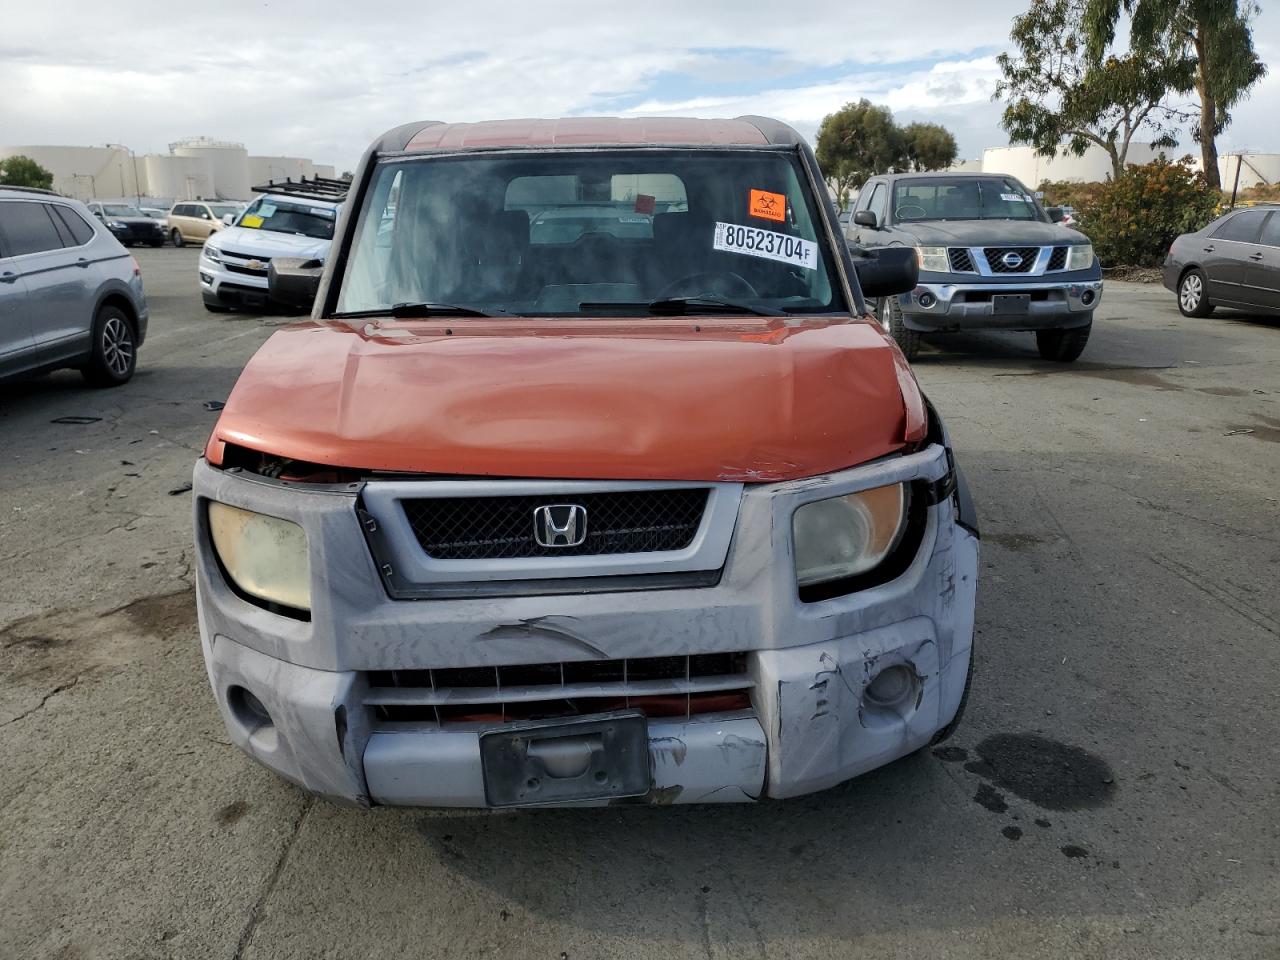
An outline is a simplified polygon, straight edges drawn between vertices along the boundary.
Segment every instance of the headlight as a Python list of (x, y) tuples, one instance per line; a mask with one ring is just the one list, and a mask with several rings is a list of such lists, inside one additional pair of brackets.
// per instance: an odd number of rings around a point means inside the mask
[(215, 248), (208, 244), (206, 244), (202, 249), (202, 255), (214, 262), (220, 263), (219, 251)]
[(945, 273), (950, 271), (947, 248), (935, 246), (917, 246), (916, 249), (920, 270), (925, 271)]
[(1094, 258), (1094, 252), (1091, 244), (1079, 244), (1068, 247), (1066, 270), (1078, 270), (1087, 269), (1092, 266)]
[(797, 509), (792, 517), (797, 581), (801, 587), (842, 579), (872, 570), (888, 557), (900, 541), (906, 525), (908, 492), (905, 484), (896, 484), (806, 504)]
[(310, 611), (310, 584), (308, 546), (305, 531), (295, 523), (212, 501), (208, 508), (208, 521), (214, 548), (227, 574), (240, 590), (256, 598), (299, 610)]
[(107, 221), (107, 225), (109, 229), (117, 230), (126, 228), (123, 223), (116, 221)]

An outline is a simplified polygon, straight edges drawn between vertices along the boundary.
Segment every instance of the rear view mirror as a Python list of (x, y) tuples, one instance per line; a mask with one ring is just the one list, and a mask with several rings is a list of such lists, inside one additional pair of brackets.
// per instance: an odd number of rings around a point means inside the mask
[(851, 247), (852, 260), (864, 298), (875, 299), (907, 293), (914, 289), (918, 281), (919, 267), (915, 249), (911, 247), (885, 247), (868, 249)]
[(271, 300), (290, 307), (310, 309), (314, 304), (323, 269), (323, 262), (317, 259), (283, 258), (272, 258), (268, 268), (268, 295)]
[(853, 216), (853, 221), (855, 225), (867, 227), (871, 229), (878, 229), (879, 226), (877, 217), (875, 213), (869, 210), (862, 210), (856, 212)]

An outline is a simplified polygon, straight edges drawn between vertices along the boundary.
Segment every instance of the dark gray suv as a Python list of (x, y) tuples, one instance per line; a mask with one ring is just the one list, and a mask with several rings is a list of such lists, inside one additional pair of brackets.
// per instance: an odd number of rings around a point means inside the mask
[(912, 292), (878, 302), (877, 315), (910, 360), (917, 352), (921, 333), (974, 329), (994, 329), (1035, 332), (1039, 351), (1047, 360), (1074, 361), (1084, 350), (1103, 288), (1101, 268), (1086, 235), (1052, 221), (1032, 194), (1014, 177), (996, 174), (896, 173), (872, 177), (861, 190), (845, 238), (861, 247), (914, 246), (920, 266), (919, 283)]
[(89, 383), (98, 386), (115, 386), (127, 382), (135, 371), (138, 350), (146, 336), (148, 315), (139, 265), (102, 223), (98, 222), (81, 202), (42, 191), (0, 186), (0, 380), (67, 367), (79, 368)]

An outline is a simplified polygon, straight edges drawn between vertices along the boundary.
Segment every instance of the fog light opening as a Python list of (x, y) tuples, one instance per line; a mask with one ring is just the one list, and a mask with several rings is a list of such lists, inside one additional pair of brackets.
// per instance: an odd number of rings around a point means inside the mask
[(1096, 294), (1091, 290), (1085, 290), (1081, 295), (1081, 302), (1087, 306), (1093, 303)]
[(229, 709), (238, 722), (247, 730), (250, 735), (260, 730), (275, 726), (270, 713), (255, 695), (242, 686), (232, 685), (227, 689), (227, 701)]
[(915, 672), (905, 665), (898, 664), (886, 668), (877, 674), (865, 688), (864, 696), (871, 705), (883, 709), (893, 709), (905, 703), (914, 695), (917, 679)]
[(921, 292), (918, 297), (918, 301), (920, 306), (927, 309), (933, 306), (936, 301), (934, 296), (928, 292)]

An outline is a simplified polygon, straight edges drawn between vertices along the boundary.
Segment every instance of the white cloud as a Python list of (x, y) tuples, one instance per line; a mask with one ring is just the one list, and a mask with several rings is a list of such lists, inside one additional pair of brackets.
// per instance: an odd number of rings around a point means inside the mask
[[(910, 119), (953, 118), (965, 153), (1003, 140), (989, 96), (996, 71), (989, 51), (1005, 45), (1011, 19), (1025, 0), (959, 6), (948, 0), (922, 0), (911, 5), (822, 1), (791, 9), (763, 0), (692, 3), (682, 0), (652, 0), (641, 7), (621, 9), (593, 0), (545, 0), (536, 4), (425, 4), (403, 0), (360, 4), (323, 0), (300, 5), (226, 3), (189, 7), (158, 0), (111, 4), (83, 0), (7, 9), (0, 38), (0, 137), (10, 144), (124, 142), (140, 150), (163, 150), (169, 141), (195, 133), (243, 141), (253, 153), (299, 154), (349, 167), (372, 138), (398, 123), (421, 119), (463, 120), (608, 112), (753, 113), (780, 116), (811, 136), (824, 113), (864, 95)], [(1251, 145), (1280, 149), (1274, 118), (1280, 110), (1280, 91), (1274, 76), (1237, 110), (1231, 136)], [(1260, 49), (1271, 25), (1280, 18), (1265, 10), (1256, 25)]]

